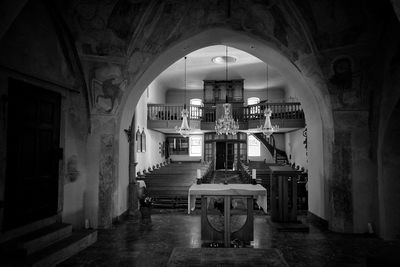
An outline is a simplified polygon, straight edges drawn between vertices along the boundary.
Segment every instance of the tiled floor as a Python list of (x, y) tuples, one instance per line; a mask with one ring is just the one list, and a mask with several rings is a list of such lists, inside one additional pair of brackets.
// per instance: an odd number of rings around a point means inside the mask
[[(60, 265), (63, 266), (165, 266), (174, 247), (188, 247), (197, 248), (201, 247), (200, 230), (200, 216), (198, 211), (190, 215), (185, 214), (185, 210), (170, 211), (166, 210), (154, 210), (152, 217), (152, 227), (128, 220), (116, 225), (112, 229), (99, 231), (98, 242)], [(290, 266), (365, 266), (367, 255), (373, 255), (383, 247), (393, 244), (390, 242), (385, 242), (375, 237), (364, 235), (350, 235), (338, 234), (322, 230), (310, 224), (310, 233), (295, 233), (279, 232), (269, 224), (269, 216), (258, 213), (255, 217), (255, 233), (254, 248), (275, 248), (279, 249)]]

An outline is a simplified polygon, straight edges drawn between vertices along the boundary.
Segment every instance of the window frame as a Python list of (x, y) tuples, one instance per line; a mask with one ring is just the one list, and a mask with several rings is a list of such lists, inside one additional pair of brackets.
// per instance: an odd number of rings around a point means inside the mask
[[(260, 103), (260, 98), (258, 97), (251, 97), (247, 98), (247, 106), (251, 106), (256, 105)], [(253, 106), (255, 107), (250, 107), (249, 109), (249, 113), (252, 114), (256, 114), (260, 113), (260, 106)], [(249, 99), (250, 101), (253, 100), (257, 100), (255, 101), (256, 103), (249, 104)]]
[[(261, 155), (261, 142), (258, 140), (252, 135), (248, 135), (247, 138), (247, 153), (248, 157), (260, 157)], [(255, 150), (256, 148), (258, 152), (259, 153), (254, 153), (253, 149), (251, 152), (250, 150), (253, 146)], [(251, 144), (252, 141), (254, 141), (249, 139), (251, 138), (252, 139), (257, 142), (257, 145)]]
[[(190, 98), (190, 102), (189, 100), (190, 105), (196, 106), (200, 106), (200, 108), (203, 104), (203, 100), (200, 98), (192, 98), (191, 100)], [(199, 104), (193, 104), (192, 101), (198, 101), (201, 103)]]
[[(260, 98), (258, 97), (250, 97), (248, 98), (247, 99), (247, 103), (248, 107), (250, 105), (255, 105), (260, 103)], [(257, 100), (256, 103), (249, 104), (249, 100), (250, 102), (252, 100)]]
[[(189, 138), (189, 157), (202, 157), (203, 155), (204, 144), (203, 140), (203, 136), (201, 135), (190, 135)], [(200, 149), (199, 153), (194, 154), (192, 151), (192, 145), (193, 139), (197, 139), (198, 137), (199, 141), (200, 145), (199, 144)]]

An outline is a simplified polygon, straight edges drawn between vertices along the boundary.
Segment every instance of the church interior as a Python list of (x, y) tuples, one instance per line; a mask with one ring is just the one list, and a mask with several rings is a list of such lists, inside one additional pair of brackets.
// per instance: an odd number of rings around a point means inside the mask
[(397, 142), (400, 136), (400, 2), (395, 0), (326, 0), (282, 0), (214, 0), (194, 1), (172, 0), (54, 0), (3, 0), (0, 6), (0, 266), (359, 266), (400, 266), (400, 146)]

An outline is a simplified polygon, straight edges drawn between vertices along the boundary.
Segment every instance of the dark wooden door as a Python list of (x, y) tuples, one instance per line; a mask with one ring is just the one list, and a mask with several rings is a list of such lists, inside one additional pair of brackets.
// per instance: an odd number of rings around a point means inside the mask
[(216, 142), (216, 170), (221, 169), (225, 169), (226, 153), (226, 143), (224, 142)]
[(227, 143), (226, 146), (227, 155), (226, 156), (226, 163), (227, 169), (233, 169), (234, 159), (234, 144), (232, 143)]
[(7, 152), (6, 180), (5, 189), (4, 230), (15, 228), (56, 214), (58, 205), (58, 177), (60, 153), (59, 145), (60, 127), (60, 112), (61, 98), (60, 94), (37, 87), (20, 81), (10, 80), (9, 90)]

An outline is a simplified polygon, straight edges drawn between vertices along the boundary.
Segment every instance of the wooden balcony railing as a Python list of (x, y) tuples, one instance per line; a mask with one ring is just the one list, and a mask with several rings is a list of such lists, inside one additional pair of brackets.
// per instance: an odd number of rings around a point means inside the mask
[(304, 119), (304, 113), (301, 107), (301, 104), (297, 102), (292, 102), (290, 103), (265, 103), (248, 106), (244, 108), (244, 120), (248, 121), (249, 120), (258, 120), (264, 118), (264, 112), (266, 108), (270, 108), (272, 111), (271, 119)]
[[(148, 104), (148, 108), (147, 115), (148, 120), (180, 120), (182, 119), (181, 114), (182, 108), (183, 110), (183, 105), (179, 105), (157, 104)], [(202, 118), (202, 114), (203, 112), (202, 107), (189, 105), (191, 106), (188, 107), (189, 111), (189, 118), (193, 120), (199, 120)]]
[[(272, 113), (271, 119), (280, 119), (284, 120), (299, 119), (304, 119), (304, 113), (299, 102), (294, 102), (292, 103), (265, 103), (253, 105), (245, 107), (235, 108), (232, 109), (232, 115), (235, 120), (244, 121), (258, 120), (264, 118), (264, 110), (271, 107)], [(148, 104), (148, 120), (181, 120), (181, 110), (183, 109), (183, 105), (153, 104)], [(200, 120), (203, 122), (215, 122), (216, 118), (216, 108), (206, 108), (198, 106), (193, 106), (191, 105), (188, 107), (189, 111), (190, 120)]]

